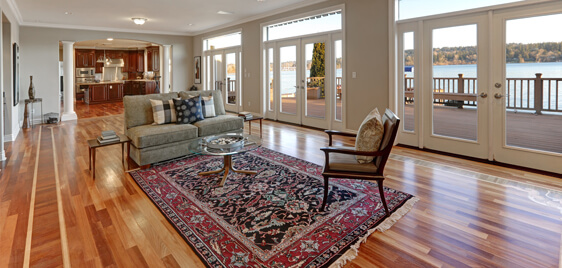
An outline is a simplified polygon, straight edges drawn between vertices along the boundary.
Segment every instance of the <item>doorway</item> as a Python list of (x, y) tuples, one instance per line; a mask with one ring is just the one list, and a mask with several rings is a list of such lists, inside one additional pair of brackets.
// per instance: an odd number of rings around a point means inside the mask
[(241, 108), (242, 103), (241, 96), (241, 51), (239, 47), (235, 48), (222, 49), (205, 51), (205, 65), (210, 67), (206, 70), (210, 72), (208, 76), (210, 79), (208, 88), (221, 91), (226, 111), (237, 113), (242, 111)]

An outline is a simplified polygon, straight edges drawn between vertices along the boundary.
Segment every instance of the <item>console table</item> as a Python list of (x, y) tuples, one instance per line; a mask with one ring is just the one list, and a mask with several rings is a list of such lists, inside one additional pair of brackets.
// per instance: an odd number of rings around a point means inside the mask
[[(35, 112), (34, 109), (34, 103), (40, 102), (38, 103), (42, 104), (40, 105), (41, 109), (41, 124), (43, 121), (42, 100), (42, 98), (35, 98), (33, 99), (25, 99), (24, 116), (23, 128), (28, 128), (33, 127), (33, 120)], [(29, 107), (28, 107), (31, 102), (31, 119), (29, 116)]]

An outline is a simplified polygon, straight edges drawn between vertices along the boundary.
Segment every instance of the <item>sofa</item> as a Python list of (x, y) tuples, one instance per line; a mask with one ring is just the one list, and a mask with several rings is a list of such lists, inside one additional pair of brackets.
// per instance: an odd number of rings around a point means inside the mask
[[(124, 111), (124, 133), (131, 139), (131, 143), (129, 155), (140, 166), (159, 162), (191, 154), (188, 148), (189, 143), (199, 138), (223, 133), (242, 132), (244, 125), (244, 120), (240, 117), (233, 115), (227, 115), (225, 110), (222, 96), (220, 91), (184, 91), (180, 92), (175, 92), (158, 94), (127, 96), (123, 97)], [(189, 124), (179, 124), (173, 123), (158, 125), (154, 124), (153, 112), (150, 100), (160, 100), (167, 101), (173, 98), (180, 98), (185, 99), (198, 95), (205, 97), (212, 95), (215, 108), (215, 112), (216, 116)]]

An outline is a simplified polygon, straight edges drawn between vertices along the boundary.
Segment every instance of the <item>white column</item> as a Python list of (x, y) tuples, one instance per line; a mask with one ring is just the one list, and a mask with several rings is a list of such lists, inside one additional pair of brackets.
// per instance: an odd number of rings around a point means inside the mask
[(74, 42), (70, 41), (62, 41), (63, 45), (63, 69), (64, 99), (63, 98), (64, 105), (64, 111), (61, 118), (61, 121), (77, 120), (77, 116), (74, 110), (74, 74), (73, 70), (74, 60)]
[(170, 90), (169, 86), (170, 84), (169, 61), (170, 63), (170, 50), (171, 46), (169, 45), (163, 45), (163, 63), (161, 67), (162, 75), (161, 93), (168, 93)]

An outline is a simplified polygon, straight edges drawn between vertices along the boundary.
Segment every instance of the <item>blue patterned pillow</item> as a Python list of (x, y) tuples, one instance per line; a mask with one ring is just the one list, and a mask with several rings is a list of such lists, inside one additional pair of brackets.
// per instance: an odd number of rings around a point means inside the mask
[(201, 96), (198, 96), (191, 98), (183, 100), (184, 99), (174, 99), (174, 104), (176, 111), (177, 124), (187, 124), (202, 120), (204, 120), (203, 112), (202, 111)]

